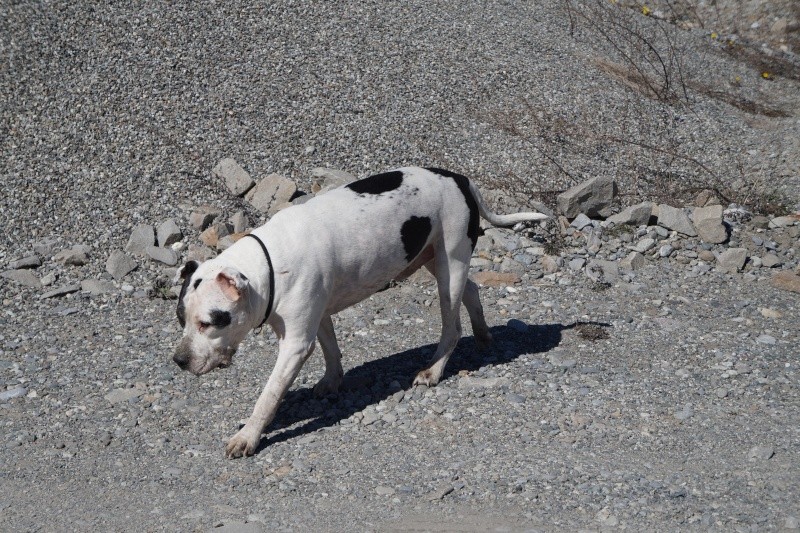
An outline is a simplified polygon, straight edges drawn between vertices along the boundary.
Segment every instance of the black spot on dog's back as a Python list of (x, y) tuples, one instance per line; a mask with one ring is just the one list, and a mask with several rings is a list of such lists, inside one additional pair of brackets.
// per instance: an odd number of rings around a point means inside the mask
[(421, 251), (427, 241), (432, 229), (430, 218), (413, 216), (402, 224), (401, 231), (401, 237), (406, 254), (407, 261), (411, 262)]
[[(185, 310), (184, 297), (188, 289), (191, 279), (192, 274), (197, 270), (199, 263), (195, 261), (188, 261), (181, 272), (181, 278), (184, 279), (178, 301), (176, 312), (181, 327), (185, 327)], [(196, 284), (198, 284), (202, 280), (197, 280)]]
[(453, 179), (464, 197), (469, 211), (469, 218), (467, 234), (472, 244), (473, 250), (476, 245), (478, 237), (482, 234), (480, 227), (480, 215), (477, 202), (470, 191), (469, 180), (464, 176), (447, 170), (436, 168), (425, 169), (441, 176)]
[(393, 171), (374, 175), (351, 183), (345, 186), (358, 194), (366, 194), (379, 195), (397, 189), (401, 186), (403, 179), (403, 173), (400, 171)]
[(215, 327), (219, 328), (223, 328), (228, 326), (232, 322), (231, 313), (226, 311), (218, 310), (212, 310), (210, 313), (210, 324)]

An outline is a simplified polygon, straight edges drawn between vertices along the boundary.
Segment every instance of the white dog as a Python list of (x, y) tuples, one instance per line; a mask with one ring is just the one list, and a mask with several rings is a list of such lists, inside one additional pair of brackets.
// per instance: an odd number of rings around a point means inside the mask
[(189, 262), (178, 271), (183, 283), (176, 313), (185, 331), (173, 359), (182, 368), (199, 375), (229, 364), (238, 346), (250, 330), (268, 322), (280, 340), (276, 365), (246, 425), (230, 439), (225, 452), (230, 458), (253, 454), (267, 425), (272, 421), (283, 397), (319, 340), (326, 364), (325, 374), (313, 390), (318, 396), (337, 391), (343, 377), (340, 353), (330, 316), (387, 287), (394, 280), (402, 280), (424, 265), (436, 278), (441, 306), (442, 330), (440, 341), (428, 367), (418, 373), (413, 384), (436, 385), (461, 334), (459, 310), (463, 298), (477, 342), (488, 345), (491, 339), (480, 302), (477, 285), (467, 278), (471, 256), (480, 232), (479, 216), (500, 227), (548, 218), (540, 213), (497, 215), (487, 209), (476, 187), (465, 177), (442, 169), (407, 167), (356, 181), (277, 213), (267, 223), (214, 258), (203, 263)]

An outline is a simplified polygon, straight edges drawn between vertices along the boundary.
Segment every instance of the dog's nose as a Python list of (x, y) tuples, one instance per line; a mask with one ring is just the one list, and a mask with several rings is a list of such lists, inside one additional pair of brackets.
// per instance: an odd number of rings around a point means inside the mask
[(188, 367), (190, 359), (190, 354), (187, 352), (179, 348), (175, 353), (173, 357), (173, 361), (183, 370), (184, 370)]

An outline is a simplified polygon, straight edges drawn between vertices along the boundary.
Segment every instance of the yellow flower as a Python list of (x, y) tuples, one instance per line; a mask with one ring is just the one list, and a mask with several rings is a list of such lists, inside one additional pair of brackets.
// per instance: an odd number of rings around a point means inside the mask
[(651, 11), (646, 5), (642, 5), (642, 6), (641, 10), (643, 15), (648, 16), (650, 15)]
[(719, 37), (717, 33), (716, 32), (712, 32), (710, 36), (711, 38), (716, 40)]
[(773, 79), (773, 75), (772, 73), (768, 71), (765, 71), (761, 73), (761, 77), (764, 79), (768, 80), (772, 80)]

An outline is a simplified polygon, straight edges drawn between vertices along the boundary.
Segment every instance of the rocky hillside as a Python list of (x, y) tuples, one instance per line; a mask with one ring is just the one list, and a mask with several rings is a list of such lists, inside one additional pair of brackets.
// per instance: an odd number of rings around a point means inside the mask
[[(565, 530), (792, 530), (800, 528), (798, 338), (800, 167), (800, 62), (796, 59), (797, 12), (792, 2), (757, 3), (728, 0), (709, 6), (680, 1), (631, 6), (605, 2), (344, 2), (103, 5), (22, 2), (4, 8), (0, 71), (0, 222), (0, 285), (4, 310), (0, 317), (0, 516), (8, 530), (347, 530), (406, 531)], [(467, 330), (437, 388), (411, 388), (411, 379), (434, 349), (440, 323), (433, 281), (421, 274), (336, 316), (346, 375), (342, 392), (317, 401), (309, 392), (323, 372), (319, 353), (307, 363), (254, 458), (225, 461), (222, 444), (246, 417), (272, 366), (276, 340), (270, 332), (250, 335), (229, 369), (197, 378), (179, 371), (169, 358), (179, 337), (171, 276), (183, 260), (210, 258), (280, 209), (355, 178), (411, 163), (449, 168), (474, 178), (495, 210), (540, 209), (554, 215), (547, 223), (505, 229), (485, 228), (471, 262), (496, 344), (481, 353)]]

